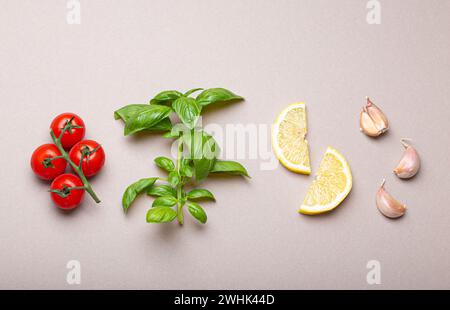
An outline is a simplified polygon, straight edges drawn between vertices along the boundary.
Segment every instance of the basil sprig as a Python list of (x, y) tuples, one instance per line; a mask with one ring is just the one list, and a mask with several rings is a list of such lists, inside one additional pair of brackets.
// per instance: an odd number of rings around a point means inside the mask
[[(171, 222), (177, 219), (180, 224), (184, 223), (183, 208), (186, 204), (189, 214), (201, 224), (207, 223), (207, 216), (205, 210), (195, 201), (204, 200), (216, 201), (214, 195), (208, 190), (201, 188), (194, 188), (186, 191), (185, 186), (189, 184), (196, 184), (206, 179), (210, 174), (223, 173), (249, 177), (247, 170), (239, 162), (218, 160), (220, 148), (212, 136), (199, 127), (198, 121), (205, 106), (221, 102), (229, 102), (243, 100), (243, 98), (224, 88), (213, 88), (209, 89), (195, 88), (184, 93), (174, 90), (162, 91), (152, 98), (148, 104), (131, 104), (118, 109), (114, 114), (115, 119), (125, 122), (124, 136), (145, 132), (153, 132), (162, 131), (164, 138), (176, 139), (178, 146), (177, 156), (173, 159), (163, 156), (155, 158), (155, 164), (168, 174), (164, 177), (153, 177), (140, 180), (130, 185), (124, 192), (122, 202), (123, 209), (126, 213), (139, 194), (145, 193), (155, 198), (147, 214), (147, 223), (164, 223)], [(180, 122), (172, 125), (172, 115), (176, 115)], [(198, 96), (193, 97), (196, 92)]]

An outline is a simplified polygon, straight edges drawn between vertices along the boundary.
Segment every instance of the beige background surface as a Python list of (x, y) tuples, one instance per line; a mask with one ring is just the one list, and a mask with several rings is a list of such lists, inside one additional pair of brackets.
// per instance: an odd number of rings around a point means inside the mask
[[(450, 65), (450, 0), (382, 1), (382, 25), (367, 25), (366, 20), (366, 1), (347, 0), (273, 1), (171, 1), (82, 1), (82, 25), (67, 25), (66, 20), (66, 1), (12, 1), (0, 0), (0, 102), (2, 110), (0, 242), (0, 288), (5, 289), (107, 289), (395, 289), (450, 289), (449, 129)], [(113, 121), (112, 112), (125, 104), (145, 102), (159, 90), (224, 86), (246, 97), (246, 102), (211, 111), (205, 117), (205, 123), (270, 124), (285, 105), (302, 100), (308, 104), (312, 164), (315, 172), (327, 144), (338, 148), (349, 160), (354, 175), (354, 189), (343, 205), (333, 213), (317, 217), (300, 216), (296, 210), (313, 178), (294, 174), (280, 167), (274, 171), (260, 171), (259, 160), (244, 160), (253, 178), (249, 181), (238, 179), (212, 179), (203, 185), (215, 193), (218, 203), (206, 205), (210, 222), (203, 228), (189, 220), (181, 229), (177, 224), (161, 226), (145, 224), (145, 215), (151, 201), (147, 198), (139, 199), (127, 217), (122, 213), (120, 202), (123, 189), (138, 178), (159, 174), (152, 161), (158, 155), (169, 154), (168, 143), (159, 137), (127, 138), (122, 137), (123, 124)], [(103, 201), (100, 207), (88, 200), (75, 212), (65, 216), (51, 205), (46, 184), (34, 178), (29, 166), (29, 157), (36, 146), (49, 141), (47, 129), (52, 118), (62, 111), (75, 111), (83, 117), (88, 127), (88, 137), (101, 141), (107, 152), (107, 168), (92, 183)], [(370, 140), (358, 131), (358, 114), (367, 94), (387, 112), (392, 127), (389, 134), (378, 140)], [(406, 182), (396, 179), (390, 172), (401, 156), (400, 137), (411, 137), (423, 158), (422, 170), (416, 178)], [(375, 207), (374, 195), (384, 176), (389, 191), (409, 206), (408, 214), (398, 222), (381, 217)], [(73, 259), (80, 260), (82, 268), (81, 286), (69, 286), (66, 282), (66, 262)], [(382, 285), (371, 286), (366, 283), (367, 261), (380, 260)]]

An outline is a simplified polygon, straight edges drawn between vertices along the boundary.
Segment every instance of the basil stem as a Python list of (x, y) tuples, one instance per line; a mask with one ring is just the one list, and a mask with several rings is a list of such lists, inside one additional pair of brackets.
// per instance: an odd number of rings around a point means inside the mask
[[(177, 198), (178, 202), (177, 209), (177, 217), (178, 221), (182, 226), (184, 223), (183, 206), (184, 204), (182, 200), (182, 194), (183, 180), (181, 176), (181, 181), (177, 186)], [(176, 169), (178, 174), (180, 174), (180, 170), (182, 161), (183, 149), (183, 142), (181, 138), (180, 139), (179, 137), (178, 142), (177, 162)]]

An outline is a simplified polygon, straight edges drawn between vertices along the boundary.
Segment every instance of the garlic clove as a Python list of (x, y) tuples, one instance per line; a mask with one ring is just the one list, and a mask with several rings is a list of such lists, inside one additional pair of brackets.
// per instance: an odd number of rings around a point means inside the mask
[(377, 128), (367, 112), (364, 108), (361, 112), (360, 119), (360, 130), (366, 134), (367, 135), (373, 137), (377, 137), (379, 134), (379, 129)]
[(407, 144), (406, 139), (402, 139), (401, 142), (405, 148), (404, 153), (398, 165), (393, 171), (399, 178), (406, 179), (411, 178), (416, 175), (420, 168), (421, 163), (420, 162), (420, 158), (416, 149), (408, 143)]
[(385, 183), (385, 180), (383, 180), (382, 184), (376, 195), (376, 204), (379, 211), (385, 216), (389, 218), (398, 218), (404, 215), (406, 211), (406, 205), (399, 202), (395, 199), (386, 191), (384, 187)]
[(366, 96), (367, 101), (366, 106), (364, 106), (360, 115), (360, 129), (367, 135), (372, 137), (376, 137), (386, 132), (389, 128), (387, 119), (384, 113)]
[(385, 115), (381, 110), (381, 109), (376, 106), (369, 98), (370, 97), (366, 97), (367, 101), (366, 107), (368, 112), (370, 116), (374, 121), (374, 122), (377, 127), (381, 132), (382, 133), (388, 130), (389, 128), (388, 121)]

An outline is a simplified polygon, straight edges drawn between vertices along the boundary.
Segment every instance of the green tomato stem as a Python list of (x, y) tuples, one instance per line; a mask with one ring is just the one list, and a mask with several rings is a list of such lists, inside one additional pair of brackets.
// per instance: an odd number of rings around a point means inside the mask
[[(54, 143), (58, 148), (62, 155), (61, 155), (71, 166), (80, 178), (83, 184), (85, 189), (90, 195), (93, 198), (96, 203), (100, 203), (101, 201), (96, 194), (92, 188), (92, 187), (85, 176), (81, 168), (81, 164), (80, 166), (78, 166), (70, 160), (69, 156), (62, 146), (61, 141), (61, 139), (63, 135), (68, 129), (70, 127), (69, 123), (63, 129), (59, 138), (57, 138), (53, 132), (54, 131), (50, 131), (50, 134)], [(80, 164), (82, 161), (81, 159)]]
[(63, 156), (54, 156), (56, 157), (48, 158), (49, 161), (51, 161), (64, 158)]

